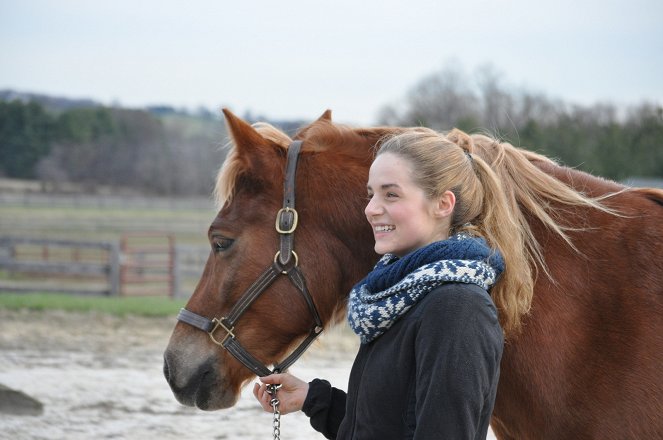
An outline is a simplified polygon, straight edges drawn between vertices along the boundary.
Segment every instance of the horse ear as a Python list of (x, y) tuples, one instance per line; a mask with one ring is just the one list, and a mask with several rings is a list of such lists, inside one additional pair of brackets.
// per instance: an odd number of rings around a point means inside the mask
[(465, 151), (471, 153), (474, 151), (474, 143), (472, 139), (468, 134), (457, 128), (453, 128), (447, 135), (447, 139), (461, 147)]
[(295, 134), (294, 139), (303, 139), (306, 135), (306, 134), (311, 128), (316, 126), (321, 123), (326, 124), (332, 124), (332, 110), (327, 109), (320, 117), (308, 125), (299, 129)]
[(234, 145), (239, 149), (246, 147), (261, 145), (266, 144), (266, 140), (249, 124), (238, 117), (225, 107), (222, 111), (223, 111), (228, 129), (233, 141)]
[(243, 169), (250, 173), (256, 171), (260, 174), (270, 174), (275, 163), (273, 159), (274, 145), (267, 139), (262, 136), (256, 129), (246, 122), (235, 115), (224, 107), (223, 111), (228, 129), (231, 136), (238, 159), (243, 163)]
[(332, 111), (329, 109), (327, 109), (317, 120), (316, 122), (320, 122), (324, 121), (330, 123), (332, 122)]

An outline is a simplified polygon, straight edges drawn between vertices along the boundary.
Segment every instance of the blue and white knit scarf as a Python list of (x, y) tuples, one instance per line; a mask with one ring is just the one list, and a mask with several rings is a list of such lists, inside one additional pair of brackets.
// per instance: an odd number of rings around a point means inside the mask
[(457, 234), (445, 240), (432, 243), (409, 254), (401, 259), (389, 253), (384, 255), (369, 274), (352, 289), (349, 296), (348, 313), (348, 320), (354, 332), (359, 335), (362, 343), (369, 343), (387, 330), (418, 301), (435, 288), (446, 282), (458, 282), (475, 284), (487, 290), (493, 285), (504, 268), (504, 261), (499, 251), (491, 249), (483, 238), (475, 237), (464, 234)]

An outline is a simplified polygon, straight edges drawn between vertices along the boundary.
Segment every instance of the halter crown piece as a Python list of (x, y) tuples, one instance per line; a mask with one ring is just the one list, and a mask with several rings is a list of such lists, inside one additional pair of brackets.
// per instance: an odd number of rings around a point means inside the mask
[[(276, 215), (275, 228), (280, 238), (280, 246), (274, 257), (273, 263), (264, 271), (244, 293), (225, 317), (209, 319), (184, 308), (180, 310), (177, 319), (208, 333), (213, 342), (227, 350), (240, 362), (255, 374), (261, 377), (286, 370), (302, 355), (324, 328), (314, 301), (307, 288), (304, 276), (298, 266), (298, 257), (294, 250), (294, 233), (298, 224), (298, 215), (295, 209), (295, 178), (297, 163), (302, 141), (293, 141), (288, 149), (285, 174), (283, 206)], [(281, 275), (287, 276), (304, 298), (314, 321), (314, 325), (307, 336), (294, 351), (281, 362), (274, 364), (271, 370), (247, 351), (237, 339), (234, 328), (237, 322), (259, 296)], [(222, 337), (216, 334), (223, 330)]]

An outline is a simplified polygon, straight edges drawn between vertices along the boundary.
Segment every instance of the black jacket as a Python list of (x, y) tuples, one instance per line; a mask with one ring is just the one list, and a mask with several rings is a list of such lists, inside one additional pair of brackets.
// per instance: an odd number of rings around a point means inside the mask
[(347, 395), (319, 378), (312, 381), (303, 408), (304, 413), (310, 417), (312, 426), (328, 438), (362, 440), (417, 439), (485, 439), (496, 395), (503, 344), (503, 336), (494, 304), (486, 291), (473, 284), (448, 283), (441, 286), (424, 297), (385, 333), (370, 343), (361, 345), (350, 374)]

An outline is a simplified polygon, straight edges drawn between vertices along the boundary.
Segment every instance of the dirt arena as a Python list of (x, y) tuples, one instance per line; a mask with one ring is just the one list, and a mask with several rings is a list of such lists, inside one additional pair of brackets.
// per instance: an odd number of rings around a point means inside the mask
[[(162, 374), (162, 354), (175, 321), (174, 317), (165, 318), (117, 317), (93, 313), (14, 311), (0, 309), (0, 383), (34, 397), (45, 405), (42, 416), (20, 416), (0, 414), (0, 438), (16, 440), (63, 439), (71, 440), (108, 439), (197, 439), (272, 439), (271, 414), (264, 412), (255, 402), (247, 386), (238, 405), (228, 411), (206, 412), (180, 405), (174, 398)], [(315, 377), (324, 377), (340, 388), (345, 389), (349, 371), (356, 348), (356, 339), (341, 330), (332, 330), (290, 370), (307, 381)], [(307, 418), (301, 414), (290, 414), (282, 418), (281, 437), (285, 440), (323, 439), (310, 426)]]

